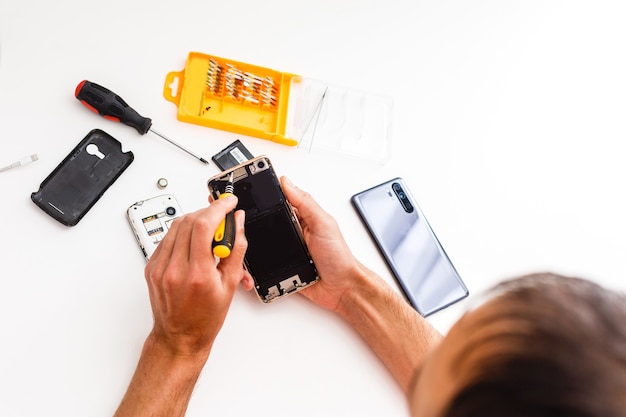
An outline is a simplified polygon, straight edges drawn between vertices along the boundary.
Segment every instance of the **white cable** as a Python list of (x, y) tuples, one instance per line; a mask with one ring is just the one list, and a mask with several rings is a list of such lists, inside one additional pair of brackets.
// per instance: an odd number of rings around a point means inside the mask
[(37, 154), (33, 154), (28, 157), (23, 158), (16, 162), (10, 165), (0, 168), (0, 172), (1, 172), (17, 167), (28, 164), (30, 163), (38, 160), (38, 158)]

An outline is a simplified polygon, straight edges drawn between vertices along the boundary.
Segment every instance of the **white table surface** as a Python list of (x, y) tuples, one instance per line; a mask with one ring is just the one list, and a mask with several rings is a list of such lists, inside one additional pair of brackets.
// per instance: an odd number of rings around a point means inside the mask
[[(472, 293), (470, 298), (428, 318), (444, 334), (481, 291), (502, 279), (527, 272), (547, 270), (586, 277), (612, 288), (625, 290), (626, 224), (624, 142), (626, 135), (626, 4), (622, 1), (459, 1), (249, 1), (227, 2), (205, 1), (155, 2), (146, 0), (101, 2), (0, 0), (0, 167), (36, 152), (39, 161), (0, 174), (2, 233), (0, 249), (0, 416), (111, 416), (126, 389), (152, 320), (143, 272), (144, 262), (125, 218), (125, 210), (132, 202), (161, 193), (155, 181), (164, 176), (186, 212), (206, 205), (206, 179), (218, 171), (215, 165), (204, 166), (155, 136), (137, 134), (132, 128), (110, 122), (87, 111), (74, 97), (75, 86), (84, 78), (111, 88), (144, 115), (152, 118), (155, 128), (207, 158), (238, 137), (255, 154), (269, 154), (279, 171), (310, 192), (337, 218), (356, 256), (396, 286), (348, 200), (354, 193), (395, 176), (404, 177)], [(240, 289), (190, 403), (188, 416), (407, 416), (407, 409), (399, 387), (358, 335), (341, 320), (296, 294), (267, 307)], [(189, 51), (199, 51), (393, 97), (392, 159), (382, 165), (319, 154), (178, 121), (175, 106), (162, 97), (163, 78), (169, 71), (182, 70)], [(30, 193), (92, 128), (104, 129), (135, 154), (135, 161), (77, 226), (69, 229), (50, 218), (30, 201)]]

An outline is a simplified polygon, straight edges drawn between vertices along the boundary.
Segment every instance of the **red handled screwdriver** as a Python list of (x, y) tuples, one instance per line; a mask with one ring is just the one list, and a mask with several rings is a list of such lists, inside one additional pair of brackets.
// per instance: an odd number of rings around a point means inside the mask
[(134, 128), (141, 134), (146, 134), (149, 130), (200, 161), (205, 164), (209, 163), (207, 160), (195, 154), (189, 150), (160, 133), (151, 128), (152, 124), (152, 120), (142, 116), (125, 102), (121, 97), (104, 87), (90, 81), (84, 80), (78, 84), (75, 93), (75, 97), (84, 104), (87, 108), (109, 120), (125, 124)]
[[(212, 245), (214, 255), (220, 258), (224, 258), (229, 256), (234, 245), (236, 230), (235, 231), (234, 209), (227, 214), (218, 227), (215, 233)], [(219, 199), (225, 198), (233, 195), (234, 187), (234, 172), (231, 171), (228, 182), (225, 188), (225, 192), (219, 195)]]

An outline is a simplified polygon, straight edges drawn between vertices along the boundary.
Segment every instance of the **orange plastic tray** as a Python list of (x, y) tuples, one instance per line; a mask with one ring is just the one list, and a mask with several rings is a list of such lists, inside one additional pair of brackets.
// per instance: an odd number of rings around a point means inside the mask
[(184, 70), (169, 72), (166, 77), (164, 89), (164, 98), (178, 106), (177, 118), (182, 121), (261, 138), (287, 145), (293, 146), (298, 144), (298, 140), (286, 136), (289, 98), (292, 83), (300, 82), (301, 76), (215, 56), (196, 52), (190, 52)]

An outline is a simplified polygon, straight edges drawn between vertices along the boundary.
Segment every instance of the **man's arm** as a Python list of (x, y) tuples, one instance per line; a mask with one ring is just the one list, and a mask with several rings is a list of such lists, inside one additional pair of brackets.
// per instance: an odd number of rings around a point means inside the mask
[(201, 371), (208, 357), (208, 353), (189, 356), (178, 356), (172, 353), (151, 334), (146, 340), (134, 375), (127, 391), (115, 415), (116, 417), (129, 416), (184, 416), (190, 398)]
[(351, 324), (382, 361), (408, 395), (414, 372), (418, 369), (427, 353), (440, 342), (442, 336), (399, 295), (395, 292), (379, 277), (374, 273), (365, 269), (352, 275), (353, 287), (351, 291), (345, 293), (338, 307), (337, 311), (347, 322)]
[(425, 355), (441, 340), (442, 336), (399, 295), (390, 288), (385, 281), (354, 258), (344, 239), (334, 218), (324, 211), (310, 195), (294, 186), (289, 180), (283, 177), (282, 182), (283, 188), (289, 201), (295, 209), (303, 229), (305, 239), (320, 274), (320, 282), (301, 292), (318, 305), (336, 312), (355, 328), (368, 345), (373, 349), (398, 382), (404, 391), (408, 392), (414, 372), (420, 365)]
[(154, 319), (154, 326), (144, 345), (136, 370), (126, 394), (116, 412), (115, 417), (130, 416), (175, 417), (184, 415), (196, 382), (211, 350), (214, 341), (224, 321), (237, 285), (243, 281), (248, 290), (253, 286), (250, 277), (243, 270), (243, 258), (248, 245), (243, 231), (244, 215), (242, 211), (235, 212), (236, 226), (236, 236), (233, 250), (228, 258), (216, 262), (211, 249), (212, 238), (218, 225), (228, 212), (236, 207), (236, 197), (215, 201), (209, 207), (176, 219), (166, 236), (156, 249), (145, 269), (145, 273)]

